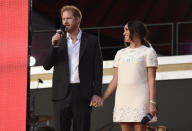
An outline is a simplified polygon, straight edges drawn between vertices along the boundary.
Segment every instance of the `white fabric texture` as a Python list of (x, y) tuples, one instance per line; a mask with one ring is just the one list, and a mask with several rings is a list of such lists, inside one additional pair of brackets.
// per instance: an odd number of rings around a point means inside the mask
[(147, 67), (157, 67), (158, 65), (157, 57), (156, 53), (152, 47), (149, 48), (143, 45), (137, 48), (131, 48), (129, 47), (119, 50), (116, 55), (114, 61), (114, 67), (118, 67), (118, 79), (117, 88), (115, 96), (115, 103), (113, 115), (113, 121), (116, 122), (141, 122), (142, 118), (148, 113), (149, 95), (149, 89), (147, 79)]
[(80, 83), (79, 74), (79, 67), (78, 69), (79, 63), (79, 56), (80, 48), (80, 44), (82, 33), (81, 29), (77, 36), (77, 41), (74, 43), (73, 43), (71, 38), (69, 36), (67, 32), (67, 41), (68, 51), (69, 63), (70, 79), (70, 83)]

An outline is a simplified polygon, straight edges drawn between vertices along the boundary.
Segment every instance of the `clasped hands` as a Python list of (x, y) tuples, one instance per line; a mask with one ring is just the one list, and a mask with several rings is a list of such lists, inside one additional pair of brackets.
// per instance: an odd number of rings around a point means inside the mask
[(91, 100), (90, 105), (91, 106), (97, 108), (98, 107), (102, 107), (103, 105), (104, 100), (99, 96), (95, 95), (94, 94)]

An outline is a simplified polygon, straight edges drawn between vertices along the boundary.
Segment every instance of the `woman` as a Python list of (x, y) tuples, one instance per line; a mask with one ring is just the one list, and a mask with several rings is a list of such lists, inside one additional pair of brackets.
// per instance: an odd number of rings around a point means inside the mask
[(114, 71), (113, 78), (105, 92), (102, 99), (103, 99), (100, 106), (102, 105), (104, 100), (109, 97), (112, 92), (117, 88), (115, 98), (115, 103), (113, 117), (113, 121), (120, 123), (122, 131), (146, 131), (146, 125), (141, 125), (141, 119), (149, 113), (153, 116), (157, 115), (156, 114), (156, 87), (155, 83), (156, 71), (158, 65), (156, 52), (154, 50), (146, 39), (147, 33), (148, 31), (146, 27), (142, 22), (138, 21), (129, 21), (124, 27), (124, 42), (131, 44), (126, 48), (122, 49), (118, 51), (115, 57), (114, 64)]

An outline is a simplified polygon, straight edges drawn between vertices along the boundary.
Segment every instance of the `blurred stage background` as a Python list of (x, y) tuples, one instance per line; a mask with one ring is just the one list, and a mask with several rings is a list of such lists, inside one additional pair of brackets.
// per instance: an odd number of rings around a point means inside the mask
[[(155, 124), (153, 124), (154, 128), (160, 125), (165, 125), (169, 130), (180, 131), (185, 131), (192, 130), (192, 126), (190, 124), (192, 114), (190, 112), (192, 105), (188, 103), (191, 98), (190, 92), (192, 91), (191, 87), (192, 81), (192, 63), (191, 59), (192, 49), (192, 39), (191, 35), (192, 25), (192, 0), (169, 0), (165, 1), (155, 0), (130, 0), (122, 1), (124, 0), (115, 1), (117, 0), (93, 1), (85, 0), (77, 1), (73, 0), (43, 1), (33, 0), (32, 17), (32, 35), (31, 56), (34, 56), (36, 60), (35, 66), (31, 68), (31, 95), (38, 94), (36, 106), (38, 114), (47, 114), (52, 116), (52, 105), (50, 97), (51, 93), (51, 85), (52, 71), (46, 72), (41, 67), (43, 61), (46, 53), (50, 45), (51, 36), (55, 33), (55, 29), (58, 29), (61, 23), (60, 14), (60, 9), (63, 5), (72, 4), (78, 6), (82, 12), (83, 16), (81, 26), (84, 30), (97, 36), (101, 46), (104, 60), (104, 64), (103, 91), (112, 78), (112, 61), (116, 53), (116, 51), (124, 47), (122, 34), (124, 25), (127, 21), (137, 19), (142, 21), (147, 24), (150, 33), (148, 38), (159, 55), (159, 62), (160, 64), (157, 75), (157, 97), (159, 109), (158, 116), (159, 121)], [(114, 94), (106, 103), (102, 109), (93, 109), (92, 120), (92, 126), (91, 131), (94, 131), (108, 124), (104, 130), (121, 131), (118, 125), (111, 125), (112, 119), (112, 113), (114, 101)], [(44, 84), (39, 84), (39, 89), (36, 89), (37, 83), (39, 78), (43, 80)], [(41, 106), (43, 102), (47, 106)], [(53, 121), (51, 118), (51, 125)]]
[[(103, 92), (112, 77), (112, 61), (117, 50), (123, 48), (123, 38), (122, 36), (124, 24), (129, 20), (140, 20), (147, 24), (150, 34), (148, 38), (159, 55), (159, 59), (160, 65), (157, 74), (157, 88), (158, 116), (159, 121), (151, 126), (156, 127), (160, 125), (165, 125), (170, 131), (191, 131), (192, 127), (191, 123), (192, 119), (192, 104), (190, 103), (192, 88), (192, 39), (191, 35), (192, 25), (192, 0), (138, 0), (104, 0), (91, 1), (89, 0), (30, 0), (26, 1), (20, 0), (0, 0), (0, 15), (1, 19), (0, 24), (0, 70), (1, 74), (0, 83), (0, 88), (1, 92), (0, 99), (0, 131), (11, 131), (20, 130), (18, 131), (30, 130), (29, 125), (36, 127), (52, 127), (54, 122), (52, 113), (51, 92), (51, 85), (52, 71), (45, 72), (42, 68), (42, 64), (50, 44), (51, 37), (59, 27), (61, 23), (60, 14), (60, 9), (63, 5), (72, 4), (78, 6), (82, 12), (83, 16), (81, 25), (82, 29), (97, 36), (101, 46), (104, 60), (104, 67)], [(93, 109), (92, 118), (92, 124), (91, 131), (103, 128), (104, 131), (120, 131), (118, 124), (112, 124), (112, 113), (114, 101), (114, 93), (106, 102), (103, 108), (97, 110)], [(33, 56), (30, 62), (34, 62), (33, 66), (29, 67), (28, 57)]]

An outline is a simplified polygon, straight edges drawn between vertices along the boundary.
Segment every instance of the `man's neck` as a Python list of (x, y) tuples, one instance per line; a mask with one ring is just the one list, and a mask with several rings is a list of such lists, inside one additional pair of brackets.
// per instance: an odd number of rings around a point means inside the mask
[(77, 40), (77, 36), (80, 31), (80, 29), (78, 27), (77, 29), (71, 32), (68, 32), (69, 37), (73, 40), (71, 41), (76, 41)]

